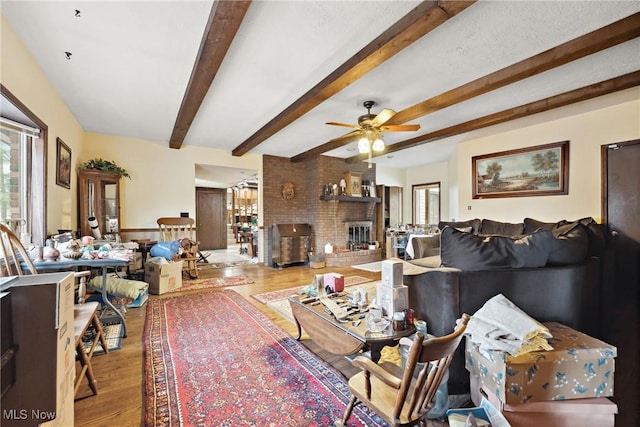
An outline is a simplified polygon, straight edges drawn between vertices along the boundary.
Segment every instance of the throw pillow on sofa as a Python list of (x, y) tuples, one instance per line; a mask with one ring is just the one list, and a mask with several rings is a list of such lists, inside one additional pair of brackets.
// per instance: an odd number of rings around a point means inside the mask
[(471, 232), (476, 234), (480, 231), (481, 225), (481, 220), (476, 218), (471, 220), (463, 221), (452, 222), (440, 221), (438, 225), (439, 230), (443, 230), (447, 226), (459, 229), (464, 229), (470, 226), (472, 230)]
[(601, 224), (597, 223), (592, 217), (586, 217), (578, 220), (586, 229), (589, 240), (589, 255), (596, 256), (600, 256), (604, 253), (606, 246), (606, 242), (605, 227)]
[(546, 265), (552, 242), (554, 238), (551, 232), (547, 230), (542, 230), (517, 239), (503, 236), (489, 236), (483, 237), (459, 231), (451, 227), (445, 227), (441, 233), (441, 242), (440, 253), (442, 266), (456, 268), (470, 271), (513, 268), (542, 267)]
[(560, 225), (564, 223), (564, 221), (560, 222), (561, 223), (555, 222), (551, 222), (553, 223), (539, 221), (531, 218), (524, 218), (524, 234), (529, 234), (534, 232), (538, 230), (552, 230), (556, 228)]
[(551, 231), (554, 237), (549, 254), (548, 265), (567, 265), (576, 264), (584, 261), (588, 254), (589, 250), (589, 238), (586, 227), (577, 221), (575, 222), (562, 225)]
[(487, 219), (483, 219), (481, 225), (480, 233), (484, 235), (511, 236), (511, 237), (522, 236), (524, 233), (524, 223), (510, 223), (495, 221)]

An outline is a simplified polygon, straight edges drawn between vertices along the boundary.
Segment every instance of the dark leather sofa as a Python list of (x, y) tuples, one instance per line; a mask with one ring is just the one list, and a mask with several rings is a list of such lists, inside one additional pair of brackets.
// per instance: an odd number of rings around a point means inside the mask
[[(541, 322), (556, 321), (593, 336), (598, 334), (600, 317), (601, 263), (596, 253), (603, 250), (604, 235), (592, 219), (585, 219), (573, 222), (543, 223), (529, 219), (528, 230), (524, 224), (508, 224), (516, 227), (497, 230), (506, 233), (517, 232), (507, 237), (495, 233), (483, 234), (480, 220), (475, 220), (471, 231), (465, 223), (454, 223), (454, 227), (442, 222), (440, 257), (429, 257), (408, 261), (420, 266), (441, 265), (414, 275), (404, 275), (404, 281), (409, 289), (409, 301), (417, 318), (426, 320), (429, 333), (438, 336), (448, 334), (453, 330), (456, 320), (464, 313), (474, 314), (490, 298), (501, 293), (531, 316)], [(464, 346), (460, 346), (450, 366), (448, 387), (450, 394), (464, 394), (469, 392), (469, 374), (464, 367)], [(486, 227), (485, 230), (495, 231), (496, 227)]]

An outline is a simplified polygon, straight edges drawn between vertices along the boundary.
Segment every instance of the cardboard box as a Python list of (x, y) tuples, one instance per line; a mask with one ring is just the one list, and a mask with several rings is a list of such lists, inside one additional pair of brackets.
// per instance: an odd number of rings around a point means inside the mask
[(541, 401), (613, 396), (613, 392), (616, 348), (601, 341), (556, 322), (544, 323), (554, 337), (548, 340), (555, 350), (549, 351), (538, 351), (515, 357), (499, 351), (482, 351), (470, 340), (466, 339), (466, 367), (469, 372), (477, 377), (482, 387), (493, 392), (503, 403), (512, 404)]
[(340, 292), (344, 291), (344, 281), (345, 279), (343, 275), (338, 273), (325, 273), (324, 276), (324, 286), (330, 288), (334, 292)]
[(404, 285), (397, 287), (393, 287), (386, 285), (382, 282), (379, 282), (376, 287), (376, 298), (377, 304), (390, 319), (394, 312), (400, 311), (409, 308), (408, 293), (408, 287)]
[(397, 287), (403, 286), (403, 262), (396, 260), (383, 260), (381, 264), (381, 273), (382, 283), (388, 286)]
[(493, 393), (480, 384), (478, 377), (472, 374), (470, 379), (471, 387), (471, 397), (474, 404), (486, 400), (503, 414), (504, 418), (511, 424), (518, 427), (537, 427), (541, 426), (558, 427), (591, 426), (604, 427), (614, 427), (617, 410), (617, 405), (605, 397), (534, 402), (515, 404), (505, 404)]
[(149, 285), (149, 293), (159, 295), (178, 288), (182, 287), (182, 267), (183, 261), (178, 261), (165, 264), (145, 263), (145, 280)]

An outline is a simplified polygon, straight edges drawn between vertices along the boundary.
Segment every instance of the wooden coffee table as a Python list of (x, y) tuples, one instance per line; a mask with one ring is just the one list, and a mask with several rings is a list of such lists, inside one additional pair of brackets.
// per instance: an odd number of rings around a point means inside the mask
[(395, 331), (391, 324), (381, 332), (371, 332), (367, 330), (365, 319), (361, 319), (360, 325), (354, 326), (353, 322), (358, 320), (358, 313), (351, 315), (345, 323), (339, 322), (330, 314), (326, 312), (323, 304), (310, 298), (295, 295), (289, 297), (289, 301), (298, 331), (296, 339), (300, 340), (303, 329), (314, 342), (324, 349), (334, 354), (341, 355), (351, 355), (357, 353), (361, 350), (370, 350), (371, 358), (374, 362), (379, 362), (381, 350), (385, 346), (395, 346), (401, 338), (412, 334), (416, 331), (413, 325), (404, 330)]

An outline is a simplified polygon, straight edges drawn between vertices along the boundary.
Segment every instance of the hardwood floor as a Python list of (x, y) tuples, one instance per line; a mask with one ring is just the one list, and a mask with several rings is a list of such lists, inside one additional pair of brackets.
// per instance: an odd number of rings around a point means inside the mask
[[(98, 395), (94, 396), (85, 381), (80, 387), (76, 396), (75, 407), (75, 426), (144, 426), (144, 410), (143, 355), (142, 336), (145, 320), (146, 306), (129, 309), (127, 315), (128, 336), (123, 341), (122, 348), (107, 355), (94, 356), (93, 363), (94, 373), (98, 382)], [(250, 296), (254, 294), (304, 285), (310, 283), (314, 275), (332, 271), (348, 276), (355, 275), (367, 277), (376, 280), (380, 280), (380, 273), (369, 272), (348, 267), (336, 267), (328, 269), (311, 269), (307, 266), (293, 266), (281, 270), (257, 265), (246, 265), (238, 267), (230, 267), (219, 269), (204, 269), (200, 271), (200, 277), (219, 277), (244, 275), (252, 279), (254, 284), (232, 287), (263, 312), (284, 330), (292, 335), (296, 333), (295, 325), (280, 316)], [(303, 343), (342, 372), (347, 378), (356, 372), (344, 357), (332, 355), (320, 349), (303, 335)], [(164, 298), (168, 295), (156, 296), (151, 294), (150, 298)], [(193, 293), (203, 291), (188, 291)]]

